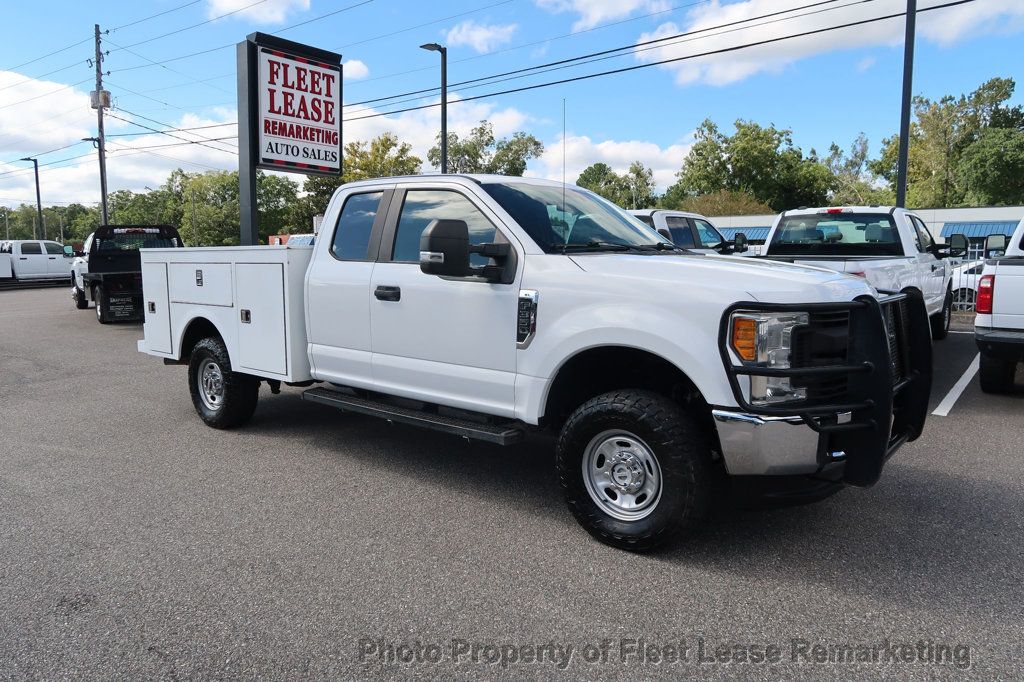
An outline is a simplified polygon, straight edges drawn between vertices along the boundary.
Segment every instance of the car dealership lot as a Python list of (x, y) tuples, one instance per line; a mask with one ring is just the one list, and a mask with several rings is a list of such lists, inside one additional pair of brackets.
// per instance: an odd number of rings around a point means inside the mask
[[(295, 388), (272, 397), (264, 386), (254, 421), (238, 431), (213, 431), (199, 421), (187, 396), (185, 371), (134, 352), (141, 325), (98, 325), (90, 311), (76, 311), (66, 289), (0, 291), (0, 677), (134, 677), (436, 675), (532, 677), (557, 674), (619, 677), (664, 675), (755, 676), (774, 671), (811, 678), (856, 674), (913, 676), (959, 673), (988, 678), (1020, 675), (1021, 554), (1024, 543), (1024, 481), (1020, 424), (1024, 390), (1011, 397), (984, 396), (973, 379), (947, 417), (931, 417), (922, 439), (899, 450), (874, 489), (846, 490), (821, 504), (785, 509), (725, 509), (697, 536), (658, 554), (637, 556), (599, 544), (580, 530), (562, 501), (548, 444), (538, 439), (505, 449), (301, 403)], [(972, 335), (954, 334), (936, 345), (936, 406), (976, 356)], [(780, 661), (749, 662), (777, 646)], [(715, 660), (721, 644), (730, 658), (748, 658), (744, 664)], [(657, 661), (671, 646), (684, 661)], [(826, 662), (817, 662), (813, 644), (824, 644)], [(951, 653), (944, 662), (934, 662), (942, 646)]]

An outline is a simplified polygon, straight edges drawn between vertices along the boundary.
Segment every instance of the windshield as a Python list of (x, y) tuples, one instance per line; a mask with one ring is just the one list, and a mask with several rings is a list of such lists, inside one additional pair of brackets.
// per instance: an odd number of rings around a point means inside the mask
[(529, 235), (546, 253), (559, 253), (584, 250), (671, 249), (671, 245), (652, 230), (618, 207), (592, 193), (573, 187), (544, 186), (525, 183), (483, 183), (482, 187)]
[(877, 214), (834, 213), (830, 214), (786, 216), (780, 223), (768, 246), (767, 255), (875, 256), (884, 255), (904, 255), (898, 231), (892, 217), (887, 214)]

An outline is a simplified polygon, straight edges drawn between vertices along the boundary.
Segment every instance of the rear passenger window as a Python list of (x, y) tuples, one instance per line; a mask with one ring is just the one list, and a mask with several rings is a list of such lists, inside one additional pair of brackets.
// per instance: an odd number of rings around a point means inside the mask
[(666, 225), (670, 232), (673, 243), (677, 246), (683, 248), (694, 248), (695, 244), (692, 231), (687, 218), (675, 216), (666, 216)]
[(354, 194), (348, 197), (344, 205), (336, 227), (331, 252), (335, 257), (344, 260), (372, 260), (369, 251), (370, 238), (382, 196), (382, 192)]
[(47, 254), (54, 255), (63, 255), (63, 247), (59, 244), (52, 242), (46, 242), (44, 244)]
[[(430, 222), (436, 219), (453, 219), (466, 221), (468, 228), (470, 245), (476, 245), (494, 242), (496, 233), (494, 225), (465, 197), (457, 192), (442, 190), (409, 190), (406, 195), (396, 232), (392, 261), (400, 262), (419, 262), (420, 244), (420, 237)], [(478, 254), (471, 254), (469, 263), (473, 266), (487, 265), (490, 259)]]
[(25, 243), (21, 245), (21, 255), (37, 255), (42, 254), (42, 250), (40, 244), (35, 242)]

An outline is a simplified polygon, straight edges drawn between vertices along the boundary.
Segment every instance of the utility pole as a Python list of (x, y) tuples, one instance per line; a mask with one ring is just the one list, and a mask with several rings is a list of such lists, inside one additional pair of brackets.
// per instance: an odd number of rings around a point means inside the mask
[(43, 215), (42, 211), (40, 190), (38, 166), (38, 159), (31, 157), (23, 157), (21, 161), (31, 161), (34, 165), (35, 180), (37, 200), (37, 211), (38, 219), (35, 226), (34, 233), (34, 239), (41, 239), (44, 237), (40, 237), (39, 231), (42, 227), (42, 223)]
[(96, 84), (96, 89), (91, 93), (91, 103), (93, 108), (97, 110), (97, 134), (96, 143), (98, 148), (101, 192), (101, 209), (102, 221), (104, 225), (109, 224), (109, 218), (107, 200), (107, 186), (105, 148), (104, 117), (104, 109), (110, 106), (110, 92), (104, 90), (102, 81), (103, 75), (102, 64), (105, 56), (101, 48), (101, 32), (99, 24), (95, 24), (95, 56), (94, 60)]
[(446, 175), (448, 171), (447, 136), (447, 48), (437, 43), (429, 43), (420, 46), (421, 49), (438, 52), (441, 60), (441, 140), (440, 144), (441, 162), (441, 173)]
[(912, 85), (916, 20), (916, 0), (907, 0), (907, 10), (905, 20), (905, 46), (903, 80), (902, 107), (899, 140), (896, 198), (896, 206), (905, 207), (906, 201), (911, 109), (912, 101)]
[(10, 210), (8, 207), (5, 211), (5, 216), (6, 240), (10, 240), (9, 218)]

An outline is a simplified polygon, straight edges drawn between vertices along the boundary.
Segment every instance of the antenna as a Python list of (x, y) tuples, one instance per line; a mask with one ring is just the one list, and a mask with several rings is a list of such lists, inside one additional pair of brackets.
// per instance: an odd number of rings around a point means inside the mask
[(564, 215), (566, 212), (565, 191), (566, 183), (566, 146), (567, 142), (566, 133), (566, 100), (563, 96), (562, 102), (563, 134), (562, 144), (563, 152), (562, 187), (562, 198), (563, 200), (562, 209)]

